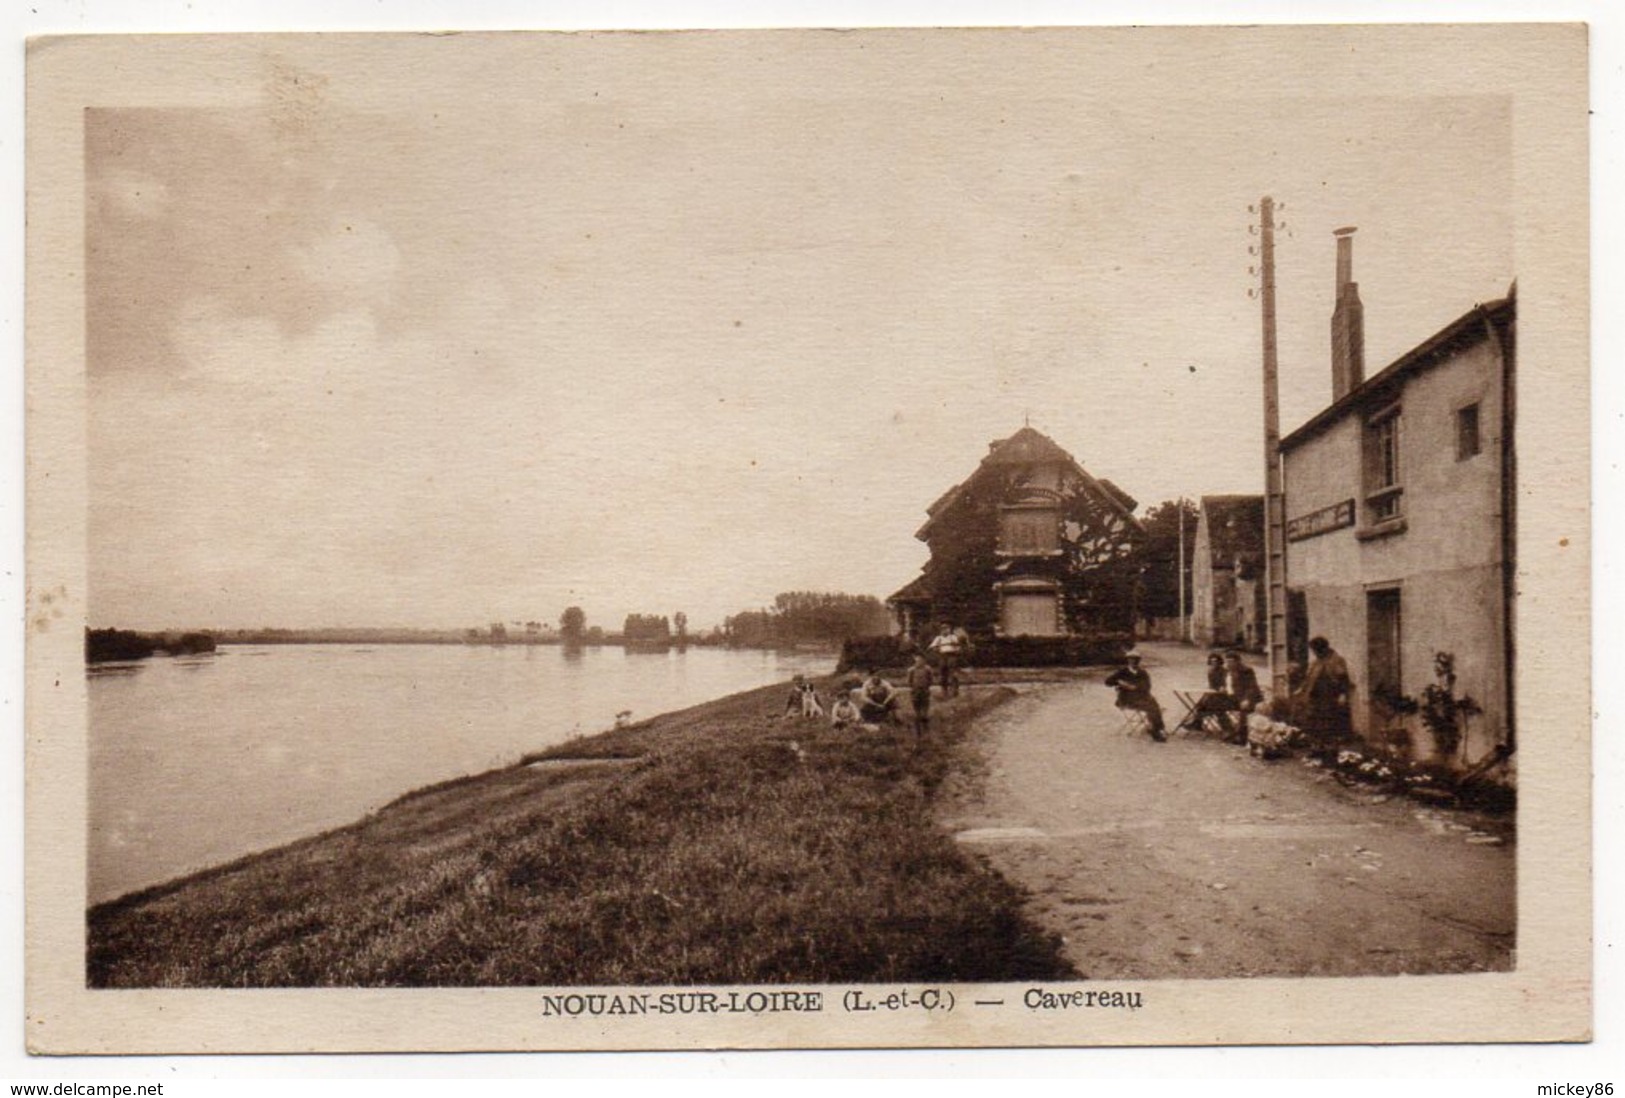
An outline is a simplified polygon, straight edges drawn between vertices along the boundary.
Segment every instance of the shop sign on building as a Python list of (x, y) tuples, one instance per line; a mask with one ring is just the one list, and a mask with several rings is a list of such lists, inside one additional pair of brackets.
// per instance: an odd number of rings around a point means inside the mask
[(1289, 520), (1286, 527), (1287, 541), (1300, 541), (1355, 524), (1355, 501), (1351, 498)]

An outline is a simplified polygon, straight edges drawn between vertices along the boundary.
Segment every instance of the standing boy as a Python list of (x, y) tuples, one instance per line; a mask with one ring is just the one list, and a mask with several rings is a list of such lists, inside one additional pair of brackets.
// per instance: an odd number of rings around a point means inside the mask
[(934, 674), (923, 654), (917, 653), (909, 670), (907, 680), (911, 693), (916, 748), (918, 748), (929, 730), (929, 714), (931, 695), (931, 690)]

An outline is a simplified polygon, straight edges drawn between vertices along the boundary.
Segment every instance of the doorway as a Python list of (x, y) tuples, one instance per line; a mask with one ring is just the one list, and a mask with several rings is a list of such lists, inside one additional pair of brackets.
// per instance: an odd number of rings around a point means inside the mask
[(1402, 640), (1401, 593), (1399, 587), (1367, 591), (1367, 616), (1369, 696), (1373, 699), (1396, 698), (1403, 694), (1401, 647)]

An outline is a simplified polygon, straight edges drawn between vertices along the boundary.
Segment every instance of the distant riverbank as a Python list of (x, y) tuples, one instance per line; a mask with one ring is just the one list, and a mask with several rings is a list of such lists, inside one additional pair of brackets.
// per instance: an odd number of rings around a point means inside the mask
[(1012, 696), (1004, 687), (978, 688), (940, 707), (931, 738), (918, 753), (904, 729), (855, 735), (835, 733), (820, 721), (782, 720), (783, 686), (745, 692), (549, 749), (510, 767), (419, 789), (349, 826), (99, 905), (89, 911), (88, 981), (96, 987), (568, 985), (1038, 979), (1072, 975), (1056, 942), (1022, 914), (1020, 893), (939, 830), (932, 817), (937, 790), (967, 762), (962, 742), (974, 717)]
[(363, 628), (297, 629), (278, 628), (142, 632), (119, 629), (87, 629), (87, 662), (94, 663), (145, 658), (154, 654), (195, 654), (214, 650), (218, 646), (255, 647), (274, 645), (429, 645), (546, 646), (584, 648), (619, 647), (642, 651), (684, 650), (690, 648), (716, 648), (837, 655), (843, 645), (838, 641), (791, 643), (738, 643), (708, 635), (660, 640), (629, 640), (620, 633), (597, 631), (574, 642), (556, 634), (515, 631), (498, 634), (483, 630)]

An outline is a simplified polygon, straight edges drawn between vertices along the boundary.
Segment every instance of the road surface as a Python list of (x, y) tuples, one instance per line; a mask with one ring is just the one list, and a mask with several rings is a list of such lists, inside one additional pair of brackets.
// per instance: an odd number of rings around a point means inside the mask
[[(1218, 740), (1177, 734), (1165, 745), (1126, 732), (1102, 672), (1077, 682), (1036, 684), (989, 716), (976, 735), (988, 769), (949, 803), (947, 824), (962, 843), (984, 855), (1006, 877), (1030, 891), (1033, 914), (1064, 939), (1068, 955), (1084, 978), (1210, 978), (1279, 975), (1387, 975), (1507, 970), (1515, 964), (1515, 846), (1510, 821), (1447, 810), (1345, 787), (1298, 759), (1264, 762)], [(1146, 665), (1172, 725), (1180, 714), (1171, 690), (1201, 687), (1203, 652), (1175, 645), (1146, 645)]]

